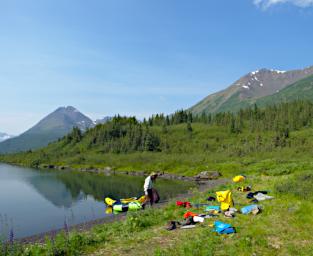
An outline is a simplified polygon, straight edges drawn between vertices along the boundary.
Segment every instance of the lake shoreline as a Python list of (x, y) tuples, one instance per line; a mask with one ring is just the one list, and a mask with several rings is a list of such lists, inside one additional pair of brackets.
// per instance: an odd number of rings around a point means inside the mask
[[(85, 222), (80, 224), (73, 225), (68, 227), (68, 231), (73, 232), (73, 231), (80, 232), (86, 232), (90, 230), (94, 227), (98, 225), (108, 224), (117, 221), (124, 220), (128, 213), (121, 213), (117, 215), (108, 216), (108, 217)], [(60, 229), (52, 230), (38, 234), (18, 239), (15, 241), (26, 245), (26, 244), (45, 243), (46, 239), (54, 239), (56, 236), (58, 234), (66, 231), (64, 227)], [(197, 189), (202, 192), (206, 190), (211, 189), (217, 186), (222, 185), (227, 183), (227, 179), (218, 179), (212, 180), (204, 181), (200, 183)], [(180, 194), (166, 201), (160, 202), (162, 203), (155, 204), (155, 208), (163, 207), (171, 201), (175, 200), (179, 200), (190, 197), (194, 194), (190, 191), (186, 192), (188, 193)]]
[[(133, 170), (116, 170), (110, 167), (100, 168), (75, 168), (67, 166), (47, 165), (43, 165), (36, 168), (45, 170), (49, 169), (53, 170), (72, 171), (85, 172), (90, 173), (107, 175), (107, 176), (119, 174), (124, 175), (145, 177), (149, 175), (151, 171)], [(193, 182), (200, 182), (204, 180), (213, 180), (217, 179), (222, 176), (218, 171), (204, 171), (207, 173), (205, 176), (200, 173), (195, 176), (190, 176), (174, 174), (167, 173), (163, 171), (156, 171), (160, 178), (171, 180), (177, 180)]]
[[(38, 169), (50, 170), (69, 171), (85, 172), (90, 173), (107, 175), (107, 176), (119, 174), (124, 175), (135, 176), (139, 176), (144, 177), (149, 175), (151, 173), (148, 171), (132, 170), (126, 171), (128, 170), (116, 170), (110, 167), (100, 168), (75, 168), (67, 166), (49, 165), (43, 165), (38, 167)], [(160, 171), (155, 171), (159, 174), (159, 178), (171, 180), (192, 181), (197, 181), (197, 177), (193, 176), (187, 176), (183, 175), (171, 174)]]
[[(56, 165), (52, 164), (44, 164), (37, 167), (20, 165), (16, 163), (4, 162), (0, 162), (1, 163), (11, 165), (13, 166), (29, 168), (40, 170), (46, 170), (65, 171), (80, 172), (84, 173), (99, 174), (108, 176), (121, 174), (120, 175), (136, 176), (143, 177), (148, 176), (152, 171), (134, 170), (117, 170), (113, 168), (109, 167), (101, 168), (88, 167), (84, 168), (77, 168), (69, 166)], [(162, 171), (156, 171), (160, 178), (170, 180), (177, 180), (189, 182), (200, 182), (210, 180), (216, 180), (222, 176), (220, 172), (214, 170), (212, 171), (207, 171), (201, 172), (194, 176), (181, 175), (169, 173)], [(201, 174), (203, 173), (208, 173), (205, 175)]]

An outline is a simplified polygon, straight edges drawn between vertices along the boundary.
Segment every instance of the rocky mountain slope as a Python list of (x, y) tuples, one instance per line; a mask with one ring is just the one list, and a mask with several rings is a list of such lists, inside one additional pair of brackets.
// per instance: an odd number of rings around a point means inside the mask
[(264, 97), (258, 99), (254, 102), (250, 102), (256, 104), (259, 106), (263, 107), (267, 105), (270, 105), (276, 102), (289, 102), (293, 100), (313, 100), (313, 75), (298, 81), (293, 84), (290, 85), (278, 92), (272, 95)]
[(261, 98), (278, 93), (283, 89), (292, 84), (313, 74), (313, 66), (299, 70), (285, 71), (262, 69), (249, 73), (233, 83), (233, 84), (224, 90), (208, 96), (194, 106), (190, 108), (190, 111), (195, 114), (201, 114), (202, 112), (209, 113), (214, 113), (226, 111), (236, 111), (247, 106)]

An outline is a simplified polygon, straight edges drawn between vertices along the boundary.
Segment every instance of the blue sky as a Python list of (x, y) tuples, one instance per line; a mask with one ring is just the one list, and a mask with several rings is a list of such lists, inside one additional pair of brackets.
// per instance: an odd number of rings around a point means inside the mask
[(300, 68), (313, 65), (313, 35), (312, 31), (313, 19), (313, 0), (178, 0), (66, 0), (0, 0), (0, 131), (15, 134), (21, 133), (59, 106), (71, 105), (95, 119), (103, 116), (116, 114), (135, 115), (141, 118), (158, 112), (170, 113), (178, 109), (189, 107), (208, 95), (226, 87), (245, 73), (264, 67), (285, 70)]

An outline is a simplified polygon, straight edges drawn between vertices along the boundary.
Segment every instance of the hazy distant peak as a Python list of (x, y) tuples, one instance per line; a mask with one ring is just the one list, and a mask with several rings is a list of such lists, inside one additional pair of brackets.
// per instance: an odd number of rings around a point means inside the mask
[(0, 142), (7, 140), (14, 137), (15, 136), (9, 135), (10, 134), (0, 132)]
[(42, 119), (35, 125), (30, 129), (25, 132), (19, 136), (11, 139), (9, 139), (2, 143), (0, 143), (0, 153), (16, 152), (25, 150), (34, 149), (45, 146), (49, 143), (54, 141), (62, 137), (70, 132), (74, 128), (72, 127), (77, 127), (83, 131), (89, 128), (94, 127), (94, 123), (91, 119), (80, 112), (75, 108), (71, 106), (67, 106), (65, 107), (60, 107)]
[(71, 106), (63, 106), (58, 108), (54, 111), (57, 112), (79, 112), (75, 107)]
[(97, 124), (95, 125), (99, 124), (103, 124), (113, 119), (111, 118), (113, 117), (107, 116), (103, 117), (102, 119), (98, 119), (94, 121), (94, 124)]

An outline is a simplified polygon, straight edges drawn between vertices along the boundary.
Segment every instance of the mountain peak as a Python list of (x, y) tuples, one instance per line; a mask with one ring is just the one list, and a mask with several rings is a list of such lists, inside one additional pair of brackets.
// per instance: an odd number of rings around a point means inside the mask
[(274, 73), (281, 74), (283, 74), (287, 72), (288, 71), (277, 70), (271, 69), (270, 71)]
[(227, 111), (234, 111), (237, 109), (242, 107), (243, 102), (254, 101), (259, 98), (275, 94), (290, 85), (313, 74), (313, 66), (302, 69), (286, 71), (275, 69), (271, 69), (263, 68), (250, 72), (237, 80), (226, 89), (208, 96), (190, 109), (195, 114), (199, 114), (203, 112), (213, 113)]
[(261, 68), (263, 69), (259, 69), (251, 72), (247, 75), (251, 75), (249, 76), (265, 73), (283, 74), (287, 72), (287, 71), (273, 69)]
[(58, 108), (54, 111), (57, 112), (79, 112), (75, 107), (71, 106), (63, 106)]
[(75, 108), (71, 106), (67, 106), (65, 107), (60, 107), (53, 112), (48, 115), (41, 120), (34, 126), (19, 136), (12, 139), (9, 139), (0, 144), (0, 153), (6, 153), (22, 151), (39, 148), (45, 146), (49, 143), (54, 141), (64, 136), (70, 132), (74, 127), (77, 127), (83, 131), (95, 125), (91, 119), (84, 115)]
[[(35, 127), (36, 129), (43, 127), (44, 127), (45, 130), (47, 126), (50, 127), (54, 126), (57, 127), (61, 127), (63, 126), (68, 128), (65, 130), (71, 129), (76, 126), (82, 130), (86, 130), (86, 129), (94, 126), (94, 124), (92, 120), (88, 117), (83, 114), (73, 106), (66, 106), (64, 107), (60, 107), (40, 121)], [(34, 131), (34, 127), (30, 129)]]

